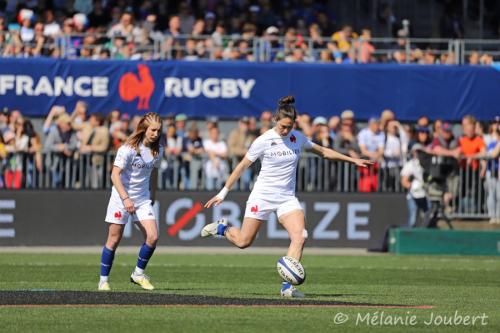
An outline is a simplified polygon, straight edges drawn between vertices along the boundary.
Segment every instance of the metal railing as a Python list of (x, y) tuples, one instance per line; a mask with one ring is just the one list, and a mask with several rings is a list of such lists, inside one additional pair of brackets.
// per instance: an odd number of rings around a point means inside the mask
[[(59, 153), (42, 153), (38, 154), (18, 153), (10, 153), (0, 164), (0, 188), (14, 189), (109, 189), (112, 185), (110, 176), (115, 156), (114, 153), (96, 154), (84, 154), (76, 153), (70, 157)], [(372, 168), (364, 172), (353, 165), (340, 162), (329, 161), (312, 154), (305, 154), (299, 162), (297, 169), (297, 190), (309, 192), (326, 191), (359, 192), (357, 191), (401, 192), (399, 173), (399, 167), (390, 169), (380, 167)], [(209, 161), (208, 156), (192, 157), (188, 160), (184, 156), (172, 156), (163, 157), (159, 169), (158, 186), (159, 190), (212, 190), (212, 186), (208, 186), (208, 178), (216, 178), (215, 183), (222, 183), (239, 162), (237, 157), (219, 161), (227, 166), (216, 176), (207, 177), (207, 169)], [(250, 190), (257, 178), (260, 168), (260, 163), (256, 161), (239, 180), (235, 186), (235, 190)]]
[[(114, 159), (114, 153), (98, 154), (76, 154), (70, 157), (55, 153), (39, 154), (18, 153), (10, 155), (0, 163), (0, 187), (6, 189), (109, 189), (112, 185), (110, 174)], [(450, 193), (452, 198), (442, 204), (446, 206), (448, 215), (453, 218), (496, 218), (500, 220), (500, 180), (499, 173), (500, 159), (463, 160), (452, 169), (444, 172), (440, 160), (436, 157), (432, 165), (426, 173), (429, 197), (438, 195), (440, 201), (445, 192)], [(311, 154), (304, 154), (299, 163), (297, 169), (297, 192), (359, 192), (404, 193), (405, 189), (401, 185), (400, 166), (388, 168), (381, 164), (375, 164), (372, 168), (362, 169), (350, 164), (325, 160)], [(192, 158), (188, 161), (180, 156), (168, 156), (162, 160), (157, 185), (160, 190), (217, 190), (240, 161), (235, 158), (220, 162), (227, 163), (227, 168), (215, 178), (206, 176), (208, 157)], [(235, 190), (250, 190), (257, 178), (261, 166), (256, 161), (234, 186)]]
[[(47, 56), (72, 59), (80, 58), (95, 59), (111, 58), (116, 59), (159, 60), (241, 60), (259, 62), (281, 61), (318, 62), (326, 61), (337, 62), (356, 62), (360, 63), (371, 62), (423, 63), (467, 64), (469, 55), (476, 51), (489, 54), (493, 61), (500, 61), (500, 40), (423, 38), (353, 38), (345, 41), (349, 48), (340, 50), (337, 43), (328, 37), (276, 36), (256, 37), (244, 39), (240, 36), (186, 35), (169, 36), (158, 32), (147, 34), (141, 37), (133, 36), (125, 37), (94, 33), (60, 35), (53, 38), (45, 38), (42, 44), (35, 42), (22, 42), (17, 32), (0, 32), (0, 56), (11, 57)], [(367, 59), (365, 49), (369, 44), (372, 48)], [(321, 54), (325, 53), (326, 59)]]

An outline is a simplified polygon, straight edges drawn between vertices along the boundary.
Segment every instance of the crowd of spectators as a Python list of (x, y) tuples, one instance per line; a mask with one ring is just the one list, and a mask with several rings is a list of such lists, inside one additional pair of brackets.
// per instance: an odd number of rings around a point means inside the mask
[[(332, 21), (325, 1), (305, 1), (273, 2), (268, 0), (250, 1), (207, 1), (195, 3), (186, 1), (175, 2), (147, 1), (138, 2), (126, 1), (51, 1), (52, 7), (40, 6), (41, 1), (31, 1), (12, 8), (6, 7), (4, 13), (0, 13), (0, 54), (4, 57), (54, 57), (94, 59), (130, 59), (225, 60), (307, 62), (364, 63), (379, 62), (429, 64), (456, 64), (459, 58), (455, 52), (448, 50), (448, 45), (409, 44), (410, 30), (406, 27), (396, 30), (395, 35), (378, 37), (394, 37), (394, 42), (373, 42), (371, 29), (365, 28), (357, 32), (349, 25), (338, 27)], [(490, 54), (471, 51), (467, 55), (468, 63), (490, 65), (494, 60)]]
[[(311, 190), (335, 190), (335, 183), (346, 177), (352, 185), (350, 191), (370, 192), (379, 191), (396, 192), (407, 189), (410, 209), (422, 208), (422, 195), (428, 176), (443, 177), (444, 201), (451, 205), (456, 204), (458, 194), (465, 211), (480, 213), (488, 212), (494, 222), (500, 222), (500, 189), (498, 157), (500, 153), (500, 117), (485, 125), (466, 115), (460, 125), (422, 117), (414, 124), (399, 122), (392, 110), (383, 110), (379, 117), (363, 122), (357, 121), (354, 110), (345, 110), (328, 118), (320, 116), (313, 118), (305, 113), (298, 117), (296, 127), (314, 142), (356, 158), (363, 157), (373, 160), (375, 164), (369, 169), (352, 169), (345, 175), (331, 174), (330, 182), (323, 188), (304, 188)], [(61, 187), (69, 172), (76, 175), (74, 187), (102, 188), (112, 160), (107, 160), (125, 141), (141, 118), (114, 110), (106, 116), (100, 113), (88, 114), (87, 105), (80, 100), (72, 111), (60, 106), (54, 106), (43, 123), (42, 133), (37, 133), (31, 121), (18, 110), (4, 110), (0, 115), (0, 151), (1, 169), (0, 186), (8, 188), (36, 187), (35, 174), (49, 174), (51, 187)], [(165, 154), (160, 168), (162, 189), (219, 189), (231, 170), (244, 156), (254, 139), (272, 127), (272, 111), (261, 112), (260, 118), (243, 116), (232, 130), (221, 132), (218, 120), (212, 116), (205, 121), (188, 119), (184, 114), (170, 114), (164, 117), (164, 136)], [(239, 189), (249, 190), (259, 165), (255, 165), (244, 174)], [(433, 156), (433, 162), (439, 169), (435, 172), (423, 163), (416, 163), (417, 151)], [(314, 157), (305, 165), (310, 179), (321, 176)], [(72, 169), (60, 168), (69, 161)], [(83, 185), (84, 178), (90, 180)], [(84, 172), (90, 177), (82, 177)]]

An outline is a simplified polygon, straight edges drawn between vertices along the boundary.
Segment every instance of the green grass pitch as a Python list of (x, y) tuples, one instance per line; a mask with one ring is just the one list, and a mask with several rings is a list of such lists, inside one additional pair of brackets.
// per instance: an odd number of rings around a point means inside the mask
[[(360, 256), (308, 255), (307, 250), (303, 262), (308, 275), (306, 283), (299, 288), (308, 295), (307, 299), (339, 302), (380, 304), (372, 307), (344, 306), (198, 306), (194, 305), (172, 306), (116, 305), (0, 306), (0, 332), (232, 332), (500, 332), (500, 260), (492, 257), (424, 256)], [(248, 299), (253, 298), (279, 299), (278, 293), (280, 282), (275, 266), (278, 255), (262, 255), (228, 254), (220, 255), (156, 254), (152, 259), (147, 270), (156, 289), (154, 293), (227, 297)], [(97, 286), (99, 263), (99, 254), (17, 254), (3, 253), (0, 257), (0, 291), (13, 290), (66, 290), (95, 291)], [(129, 275), (135, 264), (136, 255), (122, 254), (118, 251), (110, 278), (113, 291), (148, 293), (129, 283)], [(433, 306), (431, 308), (390, 308), (383, 305)], [(475, 324), (464, 325), (465, 316), (476, 317)], [(450, 325), (445, 319), (456, 321)]]

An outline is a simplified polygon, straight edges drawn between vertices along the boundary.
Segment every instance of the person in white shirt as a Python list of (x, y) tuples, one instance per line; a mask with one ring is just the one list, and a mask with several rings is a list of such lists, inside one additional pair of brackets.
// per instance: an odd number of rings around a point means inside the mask
[(401, 176), (401, 183), (404, 188), (408, 190), (407, 196), (408, 214), (408, 227), (415, 227), (419, 210), (420, 210), (426, 214), (423, 223), (425, 226), (427, 223), (430, 211), (430, 207), (425, 189), (424, 174), (424, 170), (420, 163), (417, 155), (419, 150), (424, 150), (425, 148), (420, 144), (414, 144), (411, 149), (411, 154), (412, 158), (404, 164), (400, 174)]
[(98, 290), (110, 291), (108, 279), (116, 250), (122, 237), (125, 226), (131, 216), (133, 220), (142, 231), (145, 241), (140, 250), (137, 265), (131, 276), (131, 282), (140, 285), (143, 289), (150, 290), (155, 289), (144, 272), (145, 268), (155, 249), (158, 236), (156, 220), (152, 206), (155, 198), (158, 171), (163, 153), (163, 148), (160, 142), (162, 123), (159, 114), (150, 112), (144, 115), (139, 122), (136, 129), (128, 138), (124, 145), (118, 149), (111, 175), (113, 185), (111, 197), (108, 206), (105, 221), (109, 223), (109, 230), (107, 240), (101, 256), (101, 272)]
[(368, 168), (360, 170), (358, 186), (360, 192), (372, 192), (377, 191), (379, 183), (379, 164), (384, 152), (384, 134), (380, 129), (380, 125), (379, 120), (375, 118), (371, 118), (368, 123), (368, 127), (361, 130), (358, 136), (358, 142), (361, 153), (361, 155), (375, 162), (373, 165)]
[[(297, 164), (304, 148), (326, 159), (346, 161), (365, 168), (372, 163), (366, 160), (348, 157), (333, 150), (313, 143), (300, 132), (293, 129), (297, 116), (293, 96), (288, 96), (280, 99), (278, 108), (274, 116), (275, 126), (263, 134), (254, 141), (245, 156), (233, 171), (227, 180), (223, 189), (205, 204), (205, 208), (220, 204), (225, 198), (231, 188), (247, 168), (259, 158), (261, 162), (261, 169), (256, 182), (248, 199), (241, 229), (233, 226), (228, 226), (225, 219), (206, 225), (201, 232), (202, 237), (214, 236), (215, 237), (224, 236), (232, 243), (240, 248), (245, 248), (250, 246), (263, 222), (268, 219), (271, 213), (276, 212), (280, 222), (287, 231), (291, 241), (287, 255), (300, 260), (307, 235), (304, 212), (295, 194)], [(285, 297), (303, 297), (304, 295), (287, 282), (283, 282), (280, 293)]]
[(219, 138), (219, 131), (217, 127), (214, 127), (209, 130), (209, 139), (203, 141), (203, 147), (208, 156), (208, 160), (205, 161), (204, 166), (206, 189), (211, 190), (221, 186), (224, 178), (227, 176), (228, 166), (226, 161), (228, 150), (226, 143)]

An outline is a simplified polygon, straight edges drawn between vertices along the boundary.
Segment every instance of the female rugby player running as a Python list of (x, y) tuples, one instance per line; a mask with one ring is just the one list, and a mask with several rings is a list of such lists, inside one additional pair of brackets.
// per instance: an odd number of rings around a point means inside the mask
[[(275, 126), (263, 134), (254, 141), (245, 156), (228, 178), (223, 189), (205, 204), (205, 208), (220, 204), (225, 198), (230, 189), (248, 167), (259, 158), (261, 159), (261, 169), (255, 184), (247, 202), (243, 223), (241, 229), (227, 225), (227, 221), (223, 219), (205, 226), (201, 233), (202, 237), (215, 236), (224, 236), (232, 243), (240, 248), (245, 248), (251, 245), (263, 221), (267, 220), (272, 212), (276, 211), (279, 221), (287, 231), (291, 241), (287, 255), (300, 260), (307, 235), (304, 212), (295, 194), (297, 164), (300, 158), (302, 147), (326, 159), (346, 161), (361, 167), (366, 167), (372, 163), (366, 160), (353, 158), (339, 153), (331, 149), (320, 146), (311, 142), (299, 131), (293, 129), (297, 116), (297, 112), (293, 104), (295, 100), (293, 96), (288, 96), (280, 99), (278, 108), (274, 116)], [(303, 297), (304, 295), (287, 282), (282, 282), (280, 294), (285, 297)]]
[(158, 236), (157, 226), (152, 206), (155, 196), (158, 170), (163, 152), (163, 148), (160, 143), (162, 124), (160, 116), (151, 112), (144, 115), (124, 145), (119, 148), (114, 163), (111, 176), (113, 184), (112, 193), (109, 202), (105, 221), (109, 223), (109, 230), (107, 240), (102, 252), (100, 280), (97, 289), (106, 291), (110, 290), (108, 278), (113, 262), (115, 251), (119, 244), (126, 224), (131, 214), (143, 234), (145, 241), (140, 250), (136, 267), (131, 276), (131, 282), (139, 285), (144, 289), (151, 290), (155, 287), (149, 282), (149, 277), (144, 274), (144, 270), (155, 249)]

